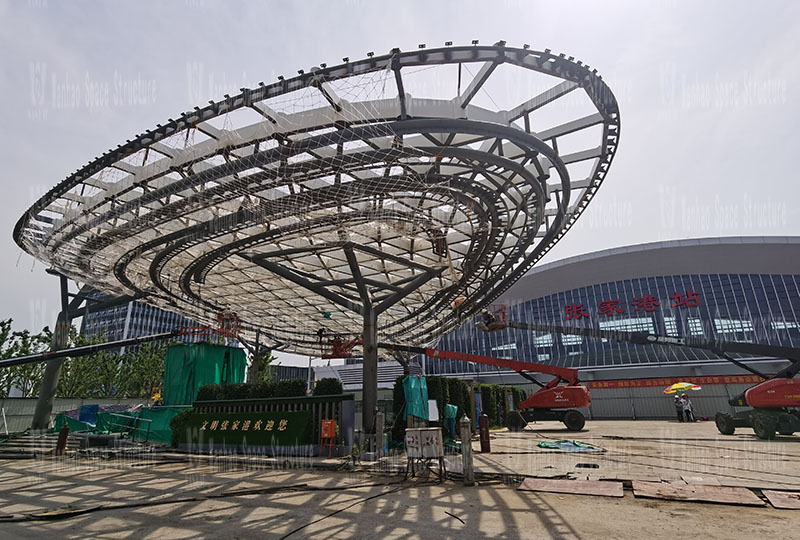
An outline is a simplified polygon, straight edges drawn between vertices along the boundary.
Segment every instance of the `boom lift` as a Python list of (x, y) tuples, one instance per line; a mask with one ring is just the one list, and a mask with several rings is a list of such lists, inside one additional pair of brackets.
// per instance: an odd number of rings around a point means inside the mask
[[(529, 421), (542, 420), (555, 420), (563, 422), (569, 431), (579, 431), (584, 427), (585, 417), (577, 408), (590, 406), (590, 393), (587, 387), (579, 384), (578, 371), (574, 369), (535, 363), (523, 362), (508, 359), (435, 349), (391, 344), (379, 343), (378, 347), (384, 349), (425, 355), (431, 358), (443, 358), (507, 368), (513, 370), (541, 387), (519, 405), (520, 412), (510, 414), (507, 422), (511, 431), (520, 431)], [(541, 373), (555, 376), (552, 380), (543, 385), (529, 373)]]
[[(729, 401), (735, 407), (752, 407), (732, 415), (719, 411), (714, 419), (721, 434), (732, 435), (737, 427), (752, 427), (760, 439), (773, 439), (777, 433), (788, 436), (800, 430), (800, 379), (793, 378), (800, 370), (800, 349), (796, 348), (753, 343), (714, 341), (696, 337), (679, 338), (644, 332), (634, 332), (507, 321), (503, 310), (483, 318), (477, 325), (482, 330), (490, 332), (511, 328), (536, 332), (555, 333), (605, 339), (644, 345), (662, 345), (709, 350), (737, 366), (765, 379)], [(585, 425), (584, 415), (575, 409), (591, 405), (589, 389), (579, 383), (578, 373), (575, 369), (451, 351), (394, 344), (379, 343), (378, 347), (383, 349), (484, 364), (513, 370), (541, 387), (519, 405), (520, 412), (514, 412), (508, 420), (510, 430), (519, 430), (532, 420), (557, 420), (563, 422), (569, 431), (580, 431)], [(0, 367), (39, 362), (70, 356), (80, 356), (107, 349), (172, 338), (186, 332), (175, 331), (119, 341), (65, 349), (0, 360)], [(737, 353), (789, 359), (790, 364), (771, 377), (732, 357), (728, 353)], [(360, 340), (356, 339), (347, 341), (334, 339), (334, 351), (327, 357), (346, 358)], [(529, 373), (541, 373), (555, 376), (549, 383), (542, 384)]]
[[(633, 332), (506, 321), (505, 309), (502, 308), (494, 313), (490, 313), (476, 325), (482, 330), (490, 332), (511, 328), (536, 332), (556, 333), (606, 339), (643, 345), (661, 345), (708, 350), (739, 367), (764, 379), (741, 394), (730, 399), (729, 403), (735, 407), (751, 407), (732, 416), (725, 412), (718, 412), (715, 417), (716, 425), (721, 434), (732, 435), (737, 427), (752, 427), (760, 439), (773, 439), (777, 433), (788, 436), (800, 430), (800, 379), (793, 378), (800, 370), (800, 349), (796, 348), (752, 343), (709, 340), (692, 336), (682, 338), (665, 336), (646, 332)], [(729, 353), (737, 353), (787, 359), (792, 363), (772, 376), (760, 372), (754, 368), (730, 356)]]

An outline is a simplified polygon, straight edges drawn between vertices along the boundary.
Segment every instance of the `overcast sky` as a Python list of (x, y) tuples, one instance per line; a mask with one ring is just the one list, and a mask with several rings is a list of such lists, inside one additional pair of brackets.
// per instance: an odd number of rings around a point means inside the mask
[(800, 233), (800, 185), (797, 176), (800, 64), (796, 58), (800, 21), (800, 2), (537, 2), (509, 1), (403, 2), (331, 1), (218, 3), (210, 0), (159, 2), (58, 2), (54, 0), (0, 0), (0, 181), (3, 187), (0, 220), (0, 318), (14, 317), (15, 327), (36, 330), (52, 324), (58, 308), (58, 282), (11, 241), (12, 226), (33, 201), (62, 179), (108, 149), (192, 107), (254, 85), (325, 62), (334, 66), (345, 56), (358, 60), (367, 52), (386, 53), (392, 48), (413, 49), (418, 45), (468, 44), (474, 39), (563, 52), (597, 68), (616, 96), (621, 109), (622, 129), (619, 150), (605, 183), (579, 222), (542, 262), (602, 249), (659, 240), (732, 235), (796, 235)]

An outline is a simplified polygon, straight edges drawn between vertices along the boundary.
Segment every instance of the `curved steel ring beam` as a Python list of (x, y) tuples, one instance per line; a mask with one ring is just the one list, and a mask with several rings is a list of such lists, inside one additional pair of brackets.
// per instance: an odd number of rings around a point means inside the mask
[[(380, 316), (381, 339), (427, 345), (501, 295), (565, 234), (593, 197), (608, 172), (619, 142), (619, 110), (614, 96), (595, 70), (567, 56), (510, 47), (501, 42), (491, 46), (451, 47), (392, 53), (334, 66), (315, 68), (294, 78), (255, 88), (184, 114), (111, 150), (60, 182), (25, 213), (15, 227), (14, 238), (22, 248), (76, 280), (91, 281), (106, 292), (148, 294), (148, 301), (204, 322), (214, 321), (218, 309), (237, 310), (247, 333), (259, 330), (292, 350), (309, 352), (314, 340), (290, 328), (320, 324), (337, 333), (358, 332), (361, 323), (312, 291), (302, 290), (253, 262), (261, 252), (277, 253), (285, 267), (343, 295), (368, 294), (377, 302), (403, 289), (405, 296)], [(450, 96), (430, 93), (416, 81), (442, 66), (458, 67)], [(358, 258), (311, 246), (336, 245), (358, 245)], [(419, 280), (419, 267), (439, 269), (431, 280)], [(521, 76), (511, 85), (501, 77), (512, 72)], [(565, 96), (578, 97), (567, 107), (557, 106)], [(492, 97), (497, 87), (514, 90)], [(415, 264), (398, 264), (404, 257)]]

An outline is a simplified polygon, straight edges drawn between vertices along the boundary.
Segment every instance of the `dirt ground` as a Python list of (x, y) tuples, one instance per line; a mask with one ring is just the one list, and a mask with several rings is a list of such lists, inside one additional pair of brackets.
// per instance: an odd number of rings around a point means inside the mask
[[(88, 458), (76, 456), (0, 460), (0, 538), (148, 538), (153, 539), (212, 538), (607, 538), (636, 539), (685, 533), (713, 538), (795, 538), (800, 511), (760, 507), (704, 504), (636, 498), (629, 489), (622, 499), (519, 491), (512, 479), (487, 480), (472, 488), (453, 481), (437, 483), (430, 479), (408, 479), (360, 471), (342, 472), (318, 469), (338, 462), (333, 460), (294, 463), (304, 468), (272, 469), (264, 459), (215, 458), (162, 454), (158, 456), (135, 455), (122, 459)], [(798, 478), (800, 447), (795, 436), (768, 442), (755, 439), (745, 431), (732, 437), (719, 437), (712, 423), (684, 424), (640, 422), (591, 422), (585, 431), (568, 437), (602, 447), (603, 453), (566, 454), (540, 449), (536, 443), (545, 438), (556, 440), (568, 435), (555, 425), (536, 425), (521, 433), (493, 432), (491, 454), (476, 455), (476, 469), (483, 473), (510, 472), (521, 475), (581, 478), (658, 479), (672, 483), (698, 483), (800, 490)], [(460, 468), (456, 458), (448, 459), (451, 471)], [(598, 469), (577, 467), (577, 463), (596, 463)]]
[[(800, 490), (800, 436), (781, 436), (771, 441), (758, 440), (751, 429), (739, 428), (733, 436), (720, 435), (713, 422), (682, 423), (663, 421), (588, 421), (582, 433), (565, 432), (562, 424), (551, 422), (531, 424), (521, 433), (492, 432), (491, 454), (476, 453), (475, 470), (496, 471), (542, 477), (556, 477), (564, 475), (579, 478), (659, 481), (698, 484)], [(542, 450), (537, 446), (540, 441), (552, 441), (562, 439), (578, 440), (605, 450), (597, 453), (566, 453)], [(576, 467), (578, 463), (598, 465), (596, 469)], [(477, 453), (480, 448), (479, 443), (472, 443)], [(452, 468), (461, 466), (454, 460)]]
[[(102, 509), (64, 519), (50, 519), (0, 524), (2, 538), (137, 538), (160, 539), (199, 538), (486, 538), (645, 538), (681, 530), (714, 538), (791, 538), (798, 519), (793, 511), (636, 499), (628, 492), (624, 499), (523, 492), (497, 482), (470, 488), (451, 482), (441, 484), (405, 482), (401, 479), (329, 472), (256, 470), (220, 471), (214, 467), (180, 464), (139, 467), (106, 463), (57, 464), (45, 462), (3, 463), (0, 468), (2, 511), (7, 515), (67, 505), (87, 509), (103, 506), (139, 504), (143, 506)], [(270, 488), (280, 491), (236, 495), (232, 492)], [(229, 495), (211, 499), (203, 497), (225, 493)], [(171, 503), (167, 501), (179, 498), (197, 498)]]

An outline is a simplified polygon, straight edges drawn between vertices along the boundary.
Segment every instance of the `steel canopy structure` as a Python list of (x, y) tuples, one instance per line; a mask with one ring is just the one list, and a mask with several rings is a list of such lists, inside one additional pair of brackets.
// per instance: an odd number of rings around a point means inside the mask
[(428, 345), (502, 294), (563, 236), (592, 198), (607, 173), (619, 142), (620, 119), (616, 99), (596, 71), (570, 57), (499, 44), (448, 47), (376, 55), (331, 67), (323, 64), (295, 77), (250, 89), (181, 115), (111, 150), (66, 178), (33, 205), (18, 221), (13, 238), (23, 249), (66, 276), (109, 293), (140, 296), (150, 303), (212, 324), (222, 310), (236, 312), (246, 336), (260, 335), (278, 349), (319, 356), (321, 335), (364, 336), (365, 374), (377, 340), (419, 346)]

